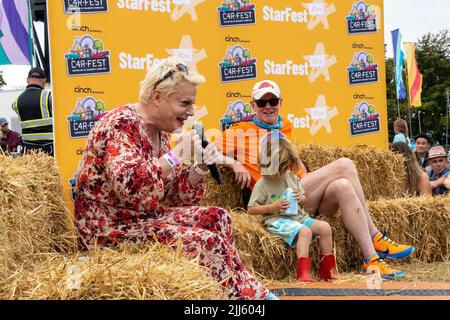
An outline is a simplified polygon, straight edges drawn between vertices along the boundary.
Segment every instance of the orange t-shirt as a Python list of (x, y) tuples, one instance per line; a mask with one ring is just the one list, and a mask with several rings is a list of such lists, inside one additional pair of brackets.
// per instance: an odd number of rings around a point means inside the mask
[[(261, 176), (259, 170), (258, 163), (260, 143), (265, 136), (271, 132), (271, 130), (258, 127), (254, 122), (239, 122), (223, 132), (221, 142), (216, 141), (216, 143), (221, 149), (224, 154), (231, 158), (235, 159), (242, 164), (249, 171), (252, 180), (250, 187), (252, 189), (256, 182)], [(285, 122), (280, 131), (287, 139), (291, 140), (292, 126), (290, 122)], [(300, 178), (305, 172), (301, 168), (297, 174)]]

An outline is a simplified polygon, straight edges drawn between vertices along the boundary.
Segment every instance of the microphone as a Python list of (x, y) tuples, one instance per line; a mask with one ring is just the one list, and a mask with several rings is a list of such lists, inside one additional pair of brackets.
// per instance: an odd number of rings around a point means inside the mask
[[(197, 123), (193, 125), (193, 130), (197, 133), (200, 138), (202, 142), (202, 148), (205, 148), (209, 143), (204, 134), (204, 130), (203, 126), (199, 123)], [(211, 173), (212, 177), (216, 180), (217, 184), (221, 185), (223, 183), (221, 174), (217, 165), (217, 164), (213, 163), (215, 164), (208, 165), (210, 173)]]

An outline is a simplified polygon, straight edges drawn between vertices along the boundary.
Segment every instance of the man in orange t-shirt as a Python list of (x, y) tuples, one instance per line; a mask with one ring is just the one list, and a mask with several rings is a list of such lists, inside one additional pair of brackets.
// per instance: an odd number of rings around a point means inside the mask
[[(351, 233), (358, 243), (365, 259), (363, 269), (364, 273), (379, 271), (382, 277), (388, 279), (404, 277), (404, 272), (391, 268), (382, 258), (402, 259), (411, 255), (414, 250), (413, 246), (404, 245), (396, 243), (380, 232), (373, 222), (368, 210), (356, 167), (350, 159), (341, 158), (313, 172), (306, 174), (306, 169), (302, 164), (302, 169), (298, 174), (300, 179), (300, 184), (305, 191), (306, 199), (303, 206), (304, 210), (311, 216), (316, 216), (318, 213), (333, 216), (339, 209), (346, 229)], [(279, 114), (282, 102), (281, 93), (278, 85), (274, 81), (264, 80), (255, 84), (252, 91), (252, 106), (255, 112), (243, 122), (237, 123), (223, 133), (221, 142), (216, 142), (226, 156), (225, 165), (232, 168), (236, 176), (236, 180), (242, 189), (246, 187), (253, 187), (260, 176), (258, 168), (259, 147), (260, 143), (268, 133), (277, 131), (287, 138), (291, 138), (292, 127), (290, 123), (284, 123), (282, 118)]]

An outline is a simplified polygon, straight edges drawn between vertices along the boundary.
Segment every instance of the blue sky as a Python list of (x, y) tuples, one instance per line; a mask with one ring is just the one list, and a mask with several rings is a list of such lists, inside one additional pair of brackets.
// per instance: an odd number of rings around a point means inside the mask
[[(405, 42), (415, 42), (423, 35), (429, 32), (436, 33), (443, 29), (450, 29), (450, 0), (384, 0), (385, 11), (385, 22), (384, 26), (385, 38), (385, 43), (388, 45), (386, 54), (390, 57), (393, 56), (390, 31), (399, 27)], [(3, 75), (9, 86), (2, 88), (7, 90), (15, 87), (24, 85), (29, 66), (0, 66), (0, 70), (4, 70)], [(43, 24), (37, 24), (38, 34), (43, 34)]]

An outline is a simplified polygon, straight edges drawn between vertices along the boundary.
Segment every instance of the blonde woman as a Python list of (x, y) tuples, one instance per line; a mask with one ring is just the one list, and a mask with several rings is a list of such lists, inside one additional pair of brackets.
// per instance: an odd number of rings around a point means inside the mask
[(204, 81), (204, 77), (180, 62), (172, 59), (167, 59), (150, 69), (140, 88), (139, 102), (114, 109), (98, 121), (91, 132), (77, 174), (75, 205), (75, 219), (82, 240), (88, 248), (95, 246), (110, 246), (126, 241), (138, 243), (152, 242), (156, 238), (159, 242), (175, 246), (181, 241), (183, 251), (188, 255), (199, 258), (200, 264), (208, 268), (212, 278), (222, 283), (229, 299), (252, 299), (277, 298), (246, 269), (240, 260), (233, 238), (231, 218), (226, 210), (216, 207), (200, 207), (195, 205), (205, 194), (207, 165), (215, 163), (222, 157), (213, 143), (203, 149), (198, 135), (191, 138), (195, 154), (203, 154), (203, 164), (194, 164), (187, 168), (180, 168), (181, 156), (178, 146), (171, 150), (170, 143), (171, 132), (181, 129), (188, 116), (193, 116), (198, 85)]
[(426, 173), (422, 170), (417, 161), (414, 154), (406, 143), (402, 142), (397, 142), (392, 144), (392, 151), (402, 154), (405, 158), (404, 163), (406, 170), (406, 184), (404, 188), (404, 192), (408, 195), (415, 196), (431, 195), (431, 186)]

